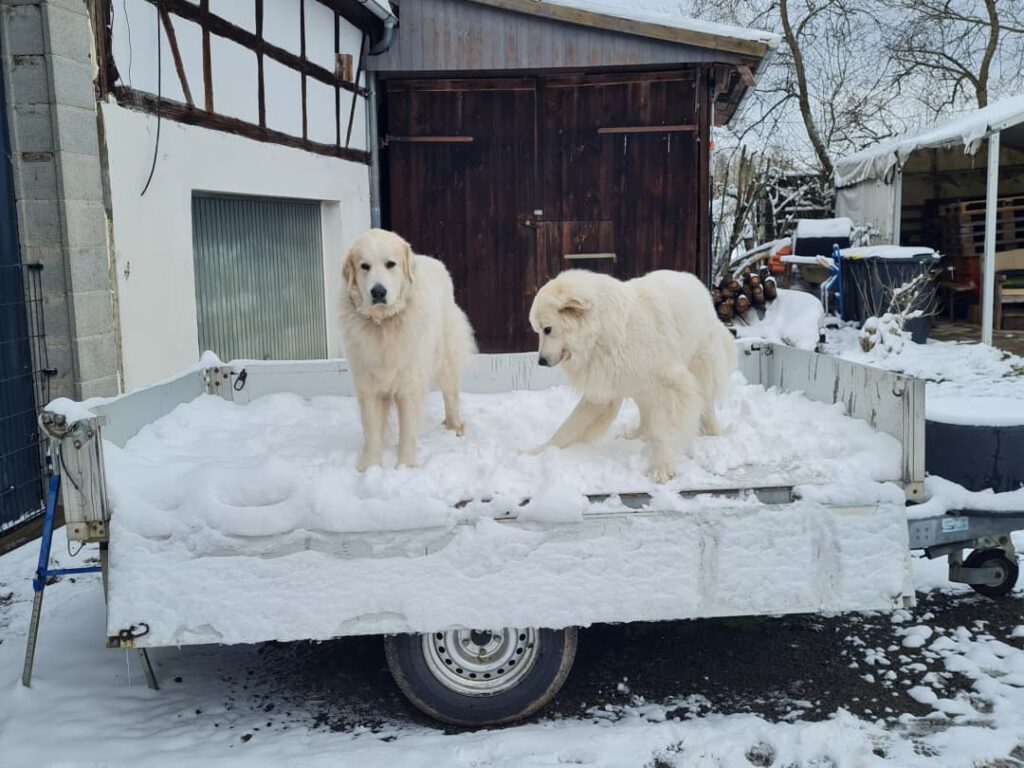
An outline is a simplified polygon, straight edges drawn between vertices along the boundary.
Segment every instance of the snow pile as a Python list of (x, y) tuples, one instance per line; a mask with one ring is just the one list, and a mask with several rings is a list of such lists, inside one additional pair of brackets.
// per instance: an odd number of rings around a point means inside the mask
[(821, 239), (834, 238), (849, 239), (854, 227), (853, 221), (847, 217), (837, 217), (839, 218), (816, 219), (799, 219), (796, 226), (794, 237), (797, 242), (797, 248), (800, 239)]
[(913, 343), (909, 339), (897, 353), (887, 354), (882, 350), (862, 351), (859, 339), (860, 330), (849, 324), (836, 329), (829, 329), (823, 351), (842, 358), (919, 378), (927, 381), (927, 398), (970, 396), (987, 398), (1003, 397), (1015, 400), (1024, 399), (1024, 359), (985, 344), (931, 340), (924, 344)]
[(906, 508), (908, 519), (918, 519), (945, 514), (951, 511), (965, 510), (1020, 513), (1024, 508), (1024, 489), (999, 493), (989, 490), (974, 492), (943, 478), (936, 476), (928, 476), (925, 481), (925, 503)]
[(928, 421), (957, 425), (995, 427), (1024, 426), (1024, 398), (1014, 399), (1003, 397), (957, 397), (936, 397), (926, 401), (926, 417)]
[(735, 324), (737, 339), (777, 342), (805, 350), (814, 350), (820, 338), (820, 324), (824, 314), (821, 303), (816, 296), (802, 291), (778, 289), (777, 298), (766, 306), (764, 318), (758, 318), (752, 310), (743, 317), (747, 325)]
[[(242, 406), (211, 395), (202, 396), (142, 429), (122, 450), (107, 442), (105, 449), (110, 495), (121, 526), (148, 537), (189, 535), (202, 528), (238, 536), (269, 536), (296, 530), (347, 532), (433, 527), (454, 521), (460, 501), (491, 499), (496, 514), (515, 509), (523, 498), (533, 497), (532, 520), (544, 520), (544, 508), (563, 521), (566, 509), (585, 503), (585, 495), (659, 490), (646, 475), (641, 442), (616, 437), (636, 422), (636, 409), (628, 404), (607, 437), (596, 444), (548, 450), (539, 456), (527, 455), (526, 450), (545, 441), (574, 406), (577, 396), (565, 386), (536, 392), (518, 391), (494, 395), (463, 395), (468, 434), (461, 439), (434, 423), (420, 436), (420, 468), (393, 468), (394, 451), (385, 455), (389, 466), (358, 474), (353, 469), (363, 440), (355, 398), (273, 394)], [(897, 441), (843, 415), (842, 407), (819, 404), (800, 396), (737, 383), (721, 411), (723, 435), (698, 438), (693, 458), (680, 458), (679, 477), (669, 488), (708, 489), (821, 482), (839, 475), (885, 482), (899, 478), (901, 449)], [(439, 393), (431, 393), (428, 411), (442, 413)]]
[(903, 326), (903, 317), (887, 312), (880, 317), (870, 317), (865, 320), (859, 336), (861, 348), (868, 353), (874, 353), (874, 357), (885, 356), (898, 353), (902, 351), (907, 340)]

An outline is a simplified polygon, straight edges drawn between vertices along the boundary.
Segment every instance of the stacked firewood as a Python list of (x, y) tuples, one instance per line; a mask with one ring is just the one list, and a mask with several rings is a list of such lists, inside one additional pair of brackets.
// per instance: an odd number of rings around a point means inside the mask
[(762, 309), (777, 297), (777, 288), (775, 279), (771, 276), (767, 267), (756, 270), (748, 266), (735, 275), (727, 273), (712, 291), (712, 299), (718, 315), (723, 321), (729, 321), (735, 316), (742, 316), (752, 308)]

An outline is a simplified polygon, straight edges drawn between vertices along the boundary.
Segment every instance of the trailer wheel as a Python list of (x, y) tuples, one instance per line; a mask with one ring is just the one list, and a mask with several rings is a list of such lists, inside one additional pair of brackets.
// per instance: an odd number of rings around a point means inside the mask
[(1007, 556), (1004, 550), (1000, 549), (973, 550), (964, 562), (964, 566), (969, 568), (986, 567), (993, 567), (999, 569), (1001, 576), (999, 582), (995, 584), (971, 584), (972, 588), (980, 594), (990, 598), (996, 598), (1005, 596), (1010, 593), (1017, 581), (1019, 574), (1019, 568), (1017, 562)]
[(385, 636), (385, 649), (389, 668), (399, 688), (412, 704), (431, 717), (446, 723), (462, 726), (486, 726), (512, 722), (529, 716), (548, 703), (561, 688), (572, 666), (577, 643), (577, 629), (572, 627), (560, 630), (540, 629), (456, 630), (419, 635)]

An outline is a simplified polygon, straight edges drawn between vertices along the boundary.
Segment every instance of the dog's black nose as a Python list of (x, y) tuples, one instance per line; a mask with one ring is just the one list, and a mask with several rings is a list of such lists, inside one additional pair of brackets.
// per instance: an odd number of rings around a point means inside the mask
[(538, 360), (538, 364), (545, 367), (549, 366), (549, 363), (546, 357), (542, 356), (539, 356)]
[(370, 291), (372, 302), (375, 304), (384, 302), (387, 294), (387, 290), (382, 284), (375, 284)]

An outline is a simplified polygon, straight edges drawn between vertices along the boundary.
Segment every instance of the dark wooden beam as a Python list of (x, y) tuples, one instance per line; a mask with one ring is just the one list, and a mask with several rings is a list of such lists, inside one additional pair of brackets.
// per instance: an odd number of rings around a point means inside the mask
[[(362, 75), (364, 65), (368, 50), (368, 35), (364, 34), (360, 38), (359, 59), (353, 81), (358, 84)], [(345, 140), (344, 146), (349, 147), (350, 145), (357, 100), (354, 96), (351, 101)]]
[[(308, 139), (308, 120), (307, 97), (307, 75), (305, 71), (301, 71), (301, 99), (302, 135), (303, 139)], [(306, 21), (305, 4), (306, 0), (299, 0), (300, 20), (300, 57), (302, 65), (307, 65), (306, 48)]]
[(123, 86), (114, 86), (113, 93), (119, 104), (123, 106), (154, 114), (158, 111), (162, 118), (234, 134), (262, 142), (279, 144), (304, 150), (310, 152), (368, 165), (371, 157), (368, 152), (310, 141), (235, 118), (213, 113), (169, 99), (159, 99), (154, 95)]
[(98, 95), (102, 98), (109, 94), (111, 86), (118, 78), (111, 51), (111, 42), (112, 38), (111, 25), (112, 14), (110, 0), (90, 0), (90, 13), (93, 23), (98, 69), (97, 83)]
[[(331, 86), (337, 86), (360, 95), (365, 95), (365, 90), (351, 83), (343, 82), (327, 69), (261, 39), (256, 35), (229, 22), (209, 12), (209, 0), (201, 0), (199, 7), (186, 0), (145, 0), (154, 5), (164, 5), (171, 13), (198, 24), (203, 28), (204, 66), (209, 60), (209, 35), (213, 34), (232, 41), (257, 54), (266, 56), (293, 70)], [(213, 110), (208, 103), (208, 112)]]
[(164, 7), (158, 5), (158, 10), (167, 38), (186, 103), (190, 106), (194, 104), (176, 37), (176, 34), (172, 22), (168, 13)]
[[(266, 127), (266, 99), (263, 55), (261, 51), (257, 53), (258, 85), (258, 118), (260, 127)], [(264, 9), (264, 0), (255, 0), (255, 13), (256, 35), (259, 40), (263, 41)]]
[[(340, 96), (340, 89), (336, 84), (334, 88), (336, 132), (336, 144), (341, 145), (341, 128), (340, 119), (341, 115)], [(336, 61), (340, 51), (340, 15), (337, 9), (333, 10), (334, 30), (334, 52)], [(358, 81), (354, 84), (358, 85)]]
[[(200, 23), (202, 30), (202, 53), (205, 96), (204, 102), (206, 111), (210, 113), (214, 112), (214, 100), (212, 80), (211, 44), (209, 27), (204, 23), (209, 17), (209, 0), (200, 0), (199, 13), (192, 20)], [(195, 10), (191, 5), (189, 10)]]
[(604, 127), (598, 128), (598, 134), (626, 134), (649, 133), (692, 132), (698, 131), (698, 126), (694, 124), (681, 125), (643, 126)]

